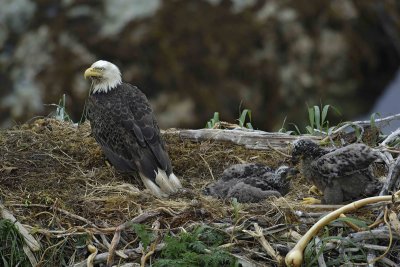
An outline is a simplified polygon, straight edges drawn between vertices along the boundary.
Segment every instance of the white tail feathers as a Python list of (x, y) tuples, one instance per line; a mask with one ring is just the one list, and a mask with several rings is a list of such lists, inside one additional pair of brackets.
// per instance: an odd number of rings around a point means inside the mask
[(157, 173), (156, 171), (155, 184), (152, 180), (140, 173), (139, 174), (143, 182), (147, 189), (149, 189), (152, 193), (154, 195), (160, 198), (168, 197), (171, 193), (175, 193), (179, 188), (183, 188), (178, 178), (172, 173), (168, 177), (165, 171), (158, 169)]
[(169, 181), (174, 187), (176, 189), (182, 188), (182, 186), (178, 178), (176, 177), (174, 173), (171, 173), (168, 178), (169, 178)]
[(168, 177), (164, 171), (160, 169), (158, 169), (158, 171), (156, 174), (156, 179), (155, 177), (156, 184), (160, 187), (162, 191), (168, 194), (176, 191), (169, 181)]

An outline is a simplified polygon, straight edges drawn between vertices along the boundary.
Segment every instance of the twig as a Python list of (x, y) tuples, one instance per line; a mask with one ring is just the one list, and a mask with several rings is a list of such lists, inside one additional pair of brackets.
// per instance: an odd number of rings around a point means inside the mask
[[(365, 128), (362, 127), (371, 125), (371, 121), (370, 120), (367, 120), (363, 121), (352, 121), (354, 122), (348, 121), (350, 122), (345, 123), (341, 126), (333, 131), (329, 134), (322, 132), (323, 134), (328, 135), (324, 140), (332, 135), (338, 134), (340, 132), (349, 127), (354, 126), (358, 126), (361, 130), (361, 135), (363, 135), (364, 129)], [(387, 123), (393, 120), (400, 119), (400, 113), (394, 115), (378, 119), (375, 120), (375, 125), (379, 126), (383, 124)]]
[[(382, 118), (375, 119), (375, 125), (380, 125), (388, 122), (393, 120), (397, 120), (400, 119), (400, 113), (393, 115)], [(355, 121), (352, 123), (357, 124), (363, 126), (367, 126), (371, 124), (371, 122), (370, 120), (366, 120), (364, 121)]]
[(149, 257), (154, 254), (154, 253), (156, 249), (156, 243), (152, 243), (150, 246), (150, 249), (146, 254), (142, 255), (141, 259), (141, 263), (140, 265), (141, 267), (145, 267), (146, 266), (146, 262)]
[(299, 217), (314, 218), (319, 218), (326, 215), (328, 213), (326, 212), (308, 212), (299, 210), (295, 210), (294, 213), (295, 215)]
[(113, 267), (136, 267), (141, 266), (137, 263), (123, 263), (125, 264), (120, 264), (112, 266)]
[(98, 249), (94, 246), (90, 244), (88, 246), (88, 251), (91, 253), (87, 259), (87, 267), (93, 267), (94, 265), (93, 263), (96, 256), (98, 252)]
[(160, 225), (159, 221), (155, 221), (152, 228), (156, 233), (157, 237), (156, 237), (154, 242), (150, 245), (149, 251), (145, 254), (142, 255), (141, 260), (141, 267), (145, 267), (147, 259), (152, 255), (153, 255), (156, 249), (157, 245), (157, 244), (159, 241), (158, 231), (160, 227)]
[(384, 195), (389, 194), (387, 193), (393, 190), (396, 190), (395, 185), (399, 182), (400, 174), (400, 156), (398, 156), (395, 162), (390, 164), (389, 169), (388, 175), (386, 180), (379, 195), (381, 196)]
[(389, 248), (386, 246), (382, 246), (373, 244), (369, 244), (359, 243), (358, 245), (361, 247), (372, 250), (381, 251), (385, 251)]
[(395, 232), (400, 233), (400, 222), (396, 212), (392, 211), (391, 211), (389, 215), (390, 224), (392, 228), (393, 228)]
[(39, 243), (28, 231), (5, 207), (1, 204), (0, 205), (0, 210), (1, 216), (2, 218), (10, 220), (15, 226), (23, 237), (25, 242), (33, 252), (39, 251), (41, 247)]
[(319, 255), (318, 258), (318, 263), (319, 267), (326, 267), (326, 264), (324, 259), (323, 254), (321, 251), (322, 243), (319, 237), (316, 237), (314, 240), (316, 247), (315, 245), (316, 254)]
[(385, 257), (381, 259), (380, 258), (379, 262), (383, 263), (388, 266), (393, 267), (399, 267), (399, 265), (391, 260)]
[(393, 132), (387, 136), (383, 142), (381, 142), (380, 146), (387, 146), (387, 144), (391, 142), (400, 135), (400, 128), (397, 129)]
[(204, 162), (209, 171), (213, 181), (214, 179), (215, 181), (215, 178), (213, 174), (212, 169), (211, 169), (209, 164), (208, 163), (200, 153), (199, 155), (200, 157)]
[(120, 240), (121, 232), (127, 228), (132, 226), (134, 224), (141, 223), (146, 220), (153, 217), (157, 216), (162, 212), (158, 211), (147, 211), (137, 216), (131, 220), (122, 224), (116, 228), (115, 233), (110, 245), (109, 252), (107, 260), (107, 265), (110, 267), (114, 259), (114, 254), (116, 250), (117, 245), (118, 245)]
[[(370, 230), (355, 233), (351, 233), (345, 238), (350, 240), (355, 243), (367, 240), (376, 239), (389, 239), (390, 236), (389, 231), (387, 227), (381, 227), (381, 228)], [(400, 236), (398, 233), (394, 233), (392, 236), (393, 239), (400, 240)]]
[(315, 209), (319, 210), (321, 209), (325, 209), (329, 210), (336, 209), (343, 207), (345, 205), (332, 205), (334, 204), (330, 205), (329, 204), (325, 205), (309, 205), (305, 206), (305, 208), (310, 209)]
[[(361, 231), (361, 228), (356, 225), (350, 221), (343, 220), (345, 221), (343, 222), (347, 225), (352, 229), (357, 232)], [(338, 217), (343, 218), (347, 218), (347, 216), (343, 214), (342, 214)]]
[(247, 233), (258, 240), (264, 249), (270, 257), (274, 260), (280, 265), (282, 265), (284, 262), (284, 258), (277, 253), (275, 251), (273, 248), (265, 238), (263, 234), (263, 231), (261, 227), (256, 223), (253, 224), (253, 225), (255, 229), (255, 232), (248, 230), (241, 230), (246, 233)]
[(287, 239), (289, 238), (294, 241), (297, 242), (303, 237), (297, 232), (293, 230), (290, 230), (284, 233), (279, 237)]
[(87, 219), (83, 217), (72, 213), (63, 209), (52, 206), (49, 206), (41, 204), (28, 204), (30, 205), (25, 204), (21, 204), (15, 203), (17, 204), (8, 204), (8, 206), (25, 207), (25, 208), (34, 207), (38, 207), (53, 210), (57, 211), (72, 218), (82, 221), (89, 225), (98, 229), (100, 229), (99, 227), (92, 222)]
[(376, 256), (375, 252), (376, 251), (370, 250), (367, 255), (367, 259), (368, 265), (366, 266), (370, 267), (374, 267), (374, 263), (373, 259), (377, 257)]
[(387, 219), (388, 217), (388, 209), (386, 206), (385, 210), (384, 219), (386, 225), (388, 229), (389, 235), (389, 243), (387, 249), (383, 254), (376, 258), (371, 261), (371, 263), (373, 263), (381, 259), (386, 256), (387, 253), (389, 252), (392, 245), (393, 238), (391, 226), (388, 221)]
[(37, 266), (38, 264), (36, 259), (30, 248), (25, 244), (23, 246), (23, 250), (26, 255), (28, 258), (32, 266)]
[(271, 145), (268, 139), (265, 141), (267, 142), (267, 146), (272, 150), (283, 156), (287, 158), (291, 158), (291, 155), (289, 155), (285, 153), (284, 153), (281, 151), (277, 149)]
[(40, 259), (37, 265), (38, 266), (42, 266), (44, 261), (45, 261), (46, 258), (47, 260), (46, 255), (47, 251), (49, 251), (53, 248), (58, 246), (61, 245), (67, 241), (67, 239), (63, 239), (61, 240), (55, 244), (50, 246), (46, 248), (42, 254)]
[[(138, 258), (141, 252), (141, 248), (137, 248), (133, 249), (121, 250), (119, 251), (121, 252), (128, 255), (130, 259), (133, 259)], [(109, 254), (108, 252), (104, 252), (106, 253), (101, 253), (96, 255), (93, 262), (96, 264), (102, 263), (107, 261)], [(87, 260), (80, 262), (73, 265), (73, 267), (86, 267), (87, 265)], [(157, 251), (161, 250), (163, 246), (163, 244), (157, 247)]]

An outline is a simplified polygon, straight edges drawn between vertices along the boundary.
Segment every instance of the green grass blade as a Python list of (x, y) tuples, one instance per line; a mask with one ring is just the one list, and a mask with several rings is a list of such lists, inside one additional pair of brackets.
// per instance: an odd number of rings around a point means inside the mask
[(370, 123), (372, 128), (376, 128), (376, 116), (377, 116), (381, 117), (380, 113), (374, 112), (375, 113), (371, 114), (370, 119)]
[(333, 221), (334, 222), (347, 222), (352, 223), (361, 228), (366, 228), (368, 227), (368, 223), (362, 220), (355, 218), (349, 217), (345, 217), (343, 218), (339, 218)]
[(297, 133), (297, 135), (301, 135), (301, 132), (297, 125), (293, 123), (289, 123), (288, 125), (292, 125), (295, 129), (295, 130)]
[[(311, 127), (313, 129), (314, 129), (315, 121), (315, 116), (314, 109), (311, 107), (308, 108), (309, 121), (310, 125), (308, 126)], [(312, 133), (314, 132), (313, 130)]]
[(219, 116), (219, 112), (214, 112), (214, 114), (213, 118), (216, 123), (219, 122), (220, 122)]
[(246, 128), (250, 129), (254, 129), (251, 123), (249, 122), (247, 123), (246, 124)]
[(326, 120), (327, 115), (330, 107), (330, 105), (325, 105), (323, 108), (322, 113), (322, 115), (321, 122), (323, 126)]
[(321, 130), (321, 114), (319, 106), (314, 106), (314, 118), (316, 129)]
[(239, 120), (239, 125), (240, 127), (244, 127), (247, 115), (249, 117), (249, 121), (251, 121), (251, 110), (247, 109), (244, 109), (241, 114)]
[(310, 126), (306, 126), (306, 129), (307, 133), (312, 134), (314, 134), (314, 128), (313, 128)]
[(330, 105), (330, 108), (334, 110), (337, 115), (342, 116), (341, 112), (338, 110), (340, 109), (338, 109), (334, 106)]

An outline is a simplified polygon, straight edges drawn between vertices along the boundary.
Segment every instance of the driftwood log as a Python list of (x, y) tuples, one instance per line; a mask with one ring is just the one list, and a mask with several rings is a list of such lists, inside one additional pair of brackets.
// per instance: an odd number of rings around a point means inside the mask
[[(249, 149), (266, 150), (276, 149), (281, 150), (287, 150), (292, 142), (300, 138), (304, 138), (306, 136), (296, 136), (283, 133), (274, 133), (257, 130), (241, 129), (199, 129), (195, 130), (181, 129), (170, 129), (162, 133), (165, 135), (178, 135), (180, 138), (197, 142), (204, 141), (209, 141), (226, 142), (244, 146)], [(308, 136), (306, 137), (317, 141), (322, 139), (316, 136)]]

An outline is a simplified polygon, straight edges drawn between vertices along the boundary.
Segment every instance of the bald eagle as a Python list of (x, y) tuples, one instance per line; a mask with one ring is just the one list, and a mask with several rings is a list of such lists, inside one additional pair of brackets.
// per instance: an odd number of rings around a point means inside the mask
[(84, 77), (92, 79), (92, 86), (87, 103), (87, 117), (90, 122), (93, 136), (99, 144), (107, 158), (116, 169), (125, 172), (138, 172), (145, 186), (157, 197), (165, 197), (182, 187), (180, 181), (173, 173), (171, 163), (155, 117), (144, 93), (135, 86), (122, 82), (120, 71), (116, 65), (100, 59), (84, 72)]

